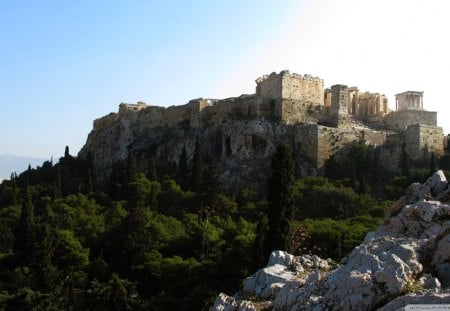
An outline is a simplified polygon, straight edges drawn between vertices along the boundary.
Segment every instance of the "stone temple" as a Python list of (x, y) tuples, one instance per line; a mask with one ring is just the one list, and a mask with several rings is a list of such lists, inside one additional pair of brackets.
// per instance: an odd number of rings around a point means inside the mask
[[(134, 104), (120, 104), (118, 113), (112, 113), (94, 121), (94, 128), (79, 155), (86, 158), (89, 152), (94, 156), (97, 170), (108, 170), (115, 161), (125, 159), (131, 150), (144, 153), (143, 149), (153, 147), (153, 154), (176, 163), (184, 145), (191, 158), (195, 137), (199, 136), (204, 139), (204, 146), (224, 165), (223, 174), (243, 166), (246, 160), (269, 159), (278, 141), (290, 144), (295, 155), (319, 170), (323, 169), (325, 161), (332, 156), (338, 157), (346, 151), (352, 143), (361, 142), (375, 146), (380, 160), (380, 165), (389, 170), (398, 171), (401, 151), (405, 150), (412, 161), (428, 160), (432, 154), (438, 156), (444, 153), (444, 136), (442, 128), (437, 125), (437, 112), (424, 110), (423, 92), (407, 91), (396, 95), (395, 109), (391, 110), (386, 96), (380, 93), (361, 92), (358, 88), (340, 84), (325, 88), (323, 80), (317, 77), (292, 73), (286, 70), (256, 78), (256, 93), (223, 99), (208, 99), (200, 98), (191, 100), (185, 105), (166, 107), (151, 106), (141, 102)], [(164, 139), (157, 139), (155, 133), (165, 132)], [(173, 131), (169, 139), (168, 131)]]

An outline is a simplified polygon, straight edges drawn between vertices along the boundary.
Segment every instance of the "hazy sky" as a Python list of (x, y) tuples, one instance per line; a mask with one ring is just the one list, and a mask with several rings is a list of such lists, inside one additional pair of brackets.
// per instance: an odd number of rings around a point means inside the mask
[(118, 109), (119, 103), (143, 101), (148, 104), (166, 106), (183, 104), (194, 98), (224, 98), (254, 92), (256, 77), (285, 69), (302, 74), (308, 73), (323, 78), (327, 87), (337, 83), (358, 86), (360, 90), (383, 93), (388, 96), (391, 109), (395, 107), (394, 94), (409, 90), (424, 91), (424, 105), (427, 110), (438, 111), (438, 123), (448, 134), (450, 125), (446, 118), (450, 112), (448, 90), (450, 67), (450, 0), (366, 0), (267, 1), (263, 0), (192, 1), (148, 0), (122, 1), (0, 0), (0, 153), (48, 158), (62, 156), (66, 144), (75, 155), (84, 143), (95, 119)]

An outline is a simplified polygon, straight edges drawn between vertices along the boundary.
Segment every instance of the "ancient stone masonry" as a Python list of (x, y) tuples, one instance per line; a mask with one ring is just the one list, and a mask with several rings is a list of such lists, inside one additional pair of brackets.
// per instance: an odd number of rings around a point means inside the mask
[(357, 87), (348, 87), (344, 85), (334, 85), (324, 90), (324, 81), (317, 77), (281, 71), (256, 78), (256, 93), (223, 99), (208, 99), (200, 98), (191, 100), (185, 105), (166, 107), (151, 106), (141, 102), (134, 104), (120, 104), (118, 113), (112, 113), (94, 121), (93, 131), (89, 135), (86, 143), (79, 155), (86, 158), (88, 153), (94, 154), (96, 171), (101, 176), (106, 176), (110, 172), (112, 163), (126, 158), (130, 150), (141, 151), (156, 148), (152, 152), (165, 159), (176, 162), (184, 146), (192, 157), (195, 138), (199, 134), (204, 140), (204, 146), (222, 162), (222, 178), (236, 178), (255, 178), (251, 171), (241, 167), (248, 167), (247, 161), (254, 162), (256, 156), (260, 161), (260, 168), (268, 167), (270, 157), (276, 143), (285, 142), (291, 145), (297, 159), (307, 161), (320, 170), (327, 159), (344, 151), (353, 143), (358, 142), (374, 145), (378, 150), (381, 165), (390, 170), (398, 170), (402, 145), (412, 160), (427, 159), (433, 152), (436, 156), (444, 153), (444, 138), (442, 128), (437, 126), (437, 113), (424, 110), (423, 92), (408, 91), (396, 95), (396, 111), (390, 111), (386, 96), (380, 93), (360, 92)]
[(423, 110), (423, 92), (412, 91), (408, 91), (396, 95), (396, 110), (400, 111), (407, 110)]

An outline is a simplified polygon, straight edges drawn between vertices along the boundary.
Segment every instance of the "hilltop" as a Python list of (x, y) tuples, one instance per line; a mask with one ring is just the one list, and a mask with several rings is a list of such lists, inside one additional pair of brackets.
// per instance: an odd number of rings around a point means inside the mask
[(132, 152), (136, 158), (140, 171), (147, 171), (152, 159), (164, 160), (170, 165), (177, 166), (184, 148), (187, 153), (187, 160), (192, 161), (196, 139), (200, 141), (203, 157), (216, 166), (220, 180), (233, 192), (245, 185), (259, 190), (263, 186), (259, 181), (264, 180), (271, 156), (279, 142), (289, 144), (302, 173), (324, 172), (326, 161), (332, 159), (338, 161), (346, 156), (354, 143), (374, 146), (371, 157), (376, 159), (379, 167), (398, 173), (402, 161), (414, 162), (429, 161), (430, 157), (443, 155), (444, 151), (444, 135), (441, 127), (437, 126), (437, 113), (424, 110), (423, 92), (407, 91), (396, 95), (396, 110), (390, 109), (387, 99), (382, 93), (362, 92), (356, 87), (337, 84), (325, 89), (323, 79), (309, 75), (301, 75), (284, 71), (257, 78), (255, 94), (245, 95), (223, 99), (195, 99), (182, 106), (160, 107), (148, 105), (142, 102), (135, 104), (120, 104), (118, 113), (111, 113), (94, 121), (93, 129), (79, 155), (83, 159), (89, 158), (93, 161), (96, 180), (101, 181), (109, 176), (115, 163), (126, 160)]

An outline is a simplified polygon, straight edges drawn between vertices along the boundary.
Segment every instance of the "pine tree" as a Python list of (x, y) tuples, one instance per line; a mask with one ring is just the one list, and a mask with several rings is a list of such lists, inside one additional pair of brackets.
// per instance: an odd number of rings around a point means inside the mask
[(291, 222), (294, 216), (293, 185), (294, 181), (292, 156), (290, 147), (285, 144), (280, 144), (277, 148), (271, 162), (271, 176), (268, 181), (268, 194), (267, 199), (268, 205), (267, 210), (268, 226), (268, 230), (266, 238), (266, 257), (274, 250), (284, 250), (289, 251), (290, 245), (290, 232)]
[(192, 169), (192, 190), (198, 194), (201, 194), (202, 174), (202, 158), (200, 144), (199, 137), (197, 136), (195, 144), (194, 154), (193, 158)]

